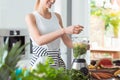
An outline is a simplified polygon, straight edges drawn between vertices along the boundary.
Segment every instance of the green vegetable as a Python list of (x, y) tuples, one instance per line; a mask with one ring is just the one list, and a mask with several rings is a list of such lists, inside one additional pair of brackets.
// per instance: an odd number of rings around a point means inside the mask
[(87, 44), (85, 43), (74, 43), (73, 50), (73, 56), (76, 58), (86, 53), (87, 49)]
[(22, 73), (16, 76), (16, 74), (14, 73), (10, 76), (12, 76), (12, 80), (18, 80), (16, 79), (27, 80), (71, 80), (70, 74), (69, 76), (67, 73), (66, 73), (64, 68), (59, 68), (57, 69), (50, 66), (51, 63), (53, 63), (53, 60), (52, 59), (48, 57), (48, 58), (45, 63), (46, 64), (41, 64), (41, 63), (37, 65), (37, 68), (31, 71), (30, 70), (27, 76), (24, 75), (26, 71), (22, 71)]
[(42, 63), (38, 64), (38, 65), (36, 69), (32, 71), (26, 70), (25, 71), (20, 69), (21, 70), (17, 69), (17, 74), (16, 76), (16, 72), (12, 73), (11, 78), (11, 80), (20, 80), (18, 79), (23, 80), (88, 80), (89, 77), (84, 75), (80, 70), (76, 70), (72, 69), (68, 70), (69, 69), (59, 68), (58, 69), (51, 67), (49, 64), (51, 63), (48, 63), (48, 60), (51, 60), (49, 57), (46, 63), (44, 64), (40, 64)]

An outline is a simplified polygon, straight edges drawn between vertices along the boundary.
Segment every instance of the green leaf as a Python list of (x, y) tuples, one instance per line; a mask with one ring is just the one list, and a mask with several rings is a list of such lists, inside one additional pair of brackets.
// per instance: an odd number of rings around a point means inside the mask
[[(15, 43), (14, 47), (13, 45), (10, 51), (8, 51), (8, 43), (5, 43), (4, 46), (1, 46), (0, 51), (0, 61), (1, 63), (0, 64), (2, 64), (0, 68), (0, 80), (7, 80), (11, 72), (13, 72), (15, 70), (17, 62), (20, 60), (20, 56), (23, 51), (23, 49), (30, 43), (24, 44), (26, 45), (21, 46), (21, 42), (16, 42), (18, 43)], [(8, 52), (6, 57), (2, 56), (4, 55), (6, 51)], [(4, 60), (4, 65), (3, 63)]]
[(6, 57), (8, 48), (8, 44), (4, 44), (6, 45), (2, 45), (0, 48), (0, 68), (4, 63), (6, 61), (4, 61)]

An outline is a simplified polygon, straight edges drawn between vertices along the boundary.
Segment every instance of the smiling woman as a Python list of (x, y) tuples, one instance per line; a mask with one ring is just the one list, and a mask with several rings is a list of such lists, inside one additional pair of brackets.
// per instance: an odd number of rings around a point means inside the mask
[(61, 38), (62, 40), (67, 47), (71, 48), (73, 47), (72, 42), (73, 41), (69, 38), (68, 34), (78, 34), (83, 30), (83, 26), (77, 25), (69, 26), (65, 28), (64, 28), (62, 24), (62, 20), (60, 14), (53, 12), (49, 10), (55, 2), (57, 0), (36, 0), (36, 3), (34, 8), (35, 10), (33, 12), (26, 15), (25, 19), (28, 26), (28, 29), (30, 37), (32, 41), (33, 49), (32, 47), (32, 52), (34, 53), (32, 58), (31, 59), (31, 63), (29, 63), (33, 66), (37, 66), (35, 65), (40, 62), (43, 63), (46, 56), (48, 56), (52, 57), (55, 62), (56, 63), (51, 65), (57, 68), (58, 67), (65, 67), (65, 65), (62, 59), (61, 60), (60, 51), (60, 42)]

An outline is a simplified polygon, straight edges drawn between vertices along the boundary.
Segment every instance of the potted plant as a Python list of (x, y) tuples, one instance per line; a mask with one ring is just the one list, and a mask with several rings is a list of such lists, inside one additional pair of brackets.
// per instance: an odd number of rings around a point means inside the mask
[(14, 71), (16, 68), (17, 62), (20, 60), (21, 54), (23, 51), (23, 50), (27, 44), (22, 46), (21, 47), (21, 42), (20, 41), (16, 43), (15, 44), (11, 49), (9, 52), (8, 47), (8, 43), (6, 43), (2, 46), (0, 48), (0, 80), (8, 80), (9, 77), (12, 72), (14, 72)]

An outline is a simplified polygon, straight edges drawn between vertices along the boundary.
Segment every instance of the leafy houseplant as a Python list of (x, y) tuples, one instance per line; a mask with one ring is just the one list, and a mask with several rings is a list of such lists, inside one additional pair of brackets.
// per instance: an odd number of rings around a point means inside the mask
[(16, 44), (12, 47), (10, 51), (8, 51), (8, 43), (7, 43), (2, 46), (1, 45), (0, 52), (0, 80), (8, 80), (9, 77), (12, 72), (14, 72), (14, 71), (16, 68), (17, 63), (20, 59), (21, 56), (20, 56), (23, 51), (23, 50), (27, 44), (26, 44), (22, 46), (21, 47), (21, 42), (20, 41), (16, 43), (14, 43)]

